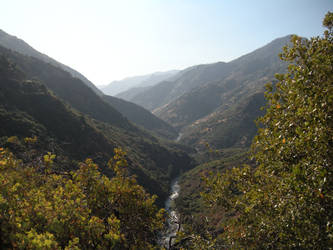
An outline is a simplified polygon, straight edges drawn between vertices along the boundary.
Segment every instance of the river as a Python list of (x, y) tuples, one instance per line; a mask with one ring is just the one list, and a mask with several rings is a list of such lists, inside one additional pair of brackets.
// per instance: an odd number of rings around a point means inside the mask
[(176, 138), (175, 142), (179, 142), (183, 135), (183, 133), (179, 133), (177, 138)]
[(179, 216), (176, 210), (175, 211), (174, 201), (179, 195), (180, 190), (180, 186), (178, 182), (179, 178), (177, 178), (171, 182), (171, 193), (169, 197), (166, 201), (165, 204), (165, 208), (169, 215), (169, 217), (167, 221), (168, 226), (166, 231), (162, 233), (161, 239), (160, 240), (160, 244), (166, 248), (167, 249), (169, 249), (169, 245), (170, 237), (176, 236), (178, 229), (179, 226), (177, 222), (179, 221)]
[[(176, 210), (175, 207), (174, 201), (179, 195), (180, 190), (180, 186), (178, 182), (180, 177), (176, 177), (171, 183), (171, 193), (165, 203), (165, 208), (167, 212), (169, 215), (167, 222), (167, 228), (162, 234), (159, 241), (161, 246), (166, 247), (164, 248), (169, 249), (169, 244), (170, 238), (176, 236), (178, 230), (179, 224), (178, 225), (179, 219), (179, 215)], [(177, 139), (176, 137), (175, 142), (179, 142), (183, 135), (183, 133), (179, 133)]]

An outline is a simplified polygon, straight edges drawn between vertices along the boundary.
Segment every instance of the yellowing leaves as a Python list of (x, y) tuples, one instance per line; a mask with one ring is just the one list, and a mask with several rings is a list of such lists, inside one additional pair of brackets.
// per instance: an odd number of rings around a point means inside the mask
[(33, 136), (35, 137), (30, 138), (32, 137), (28, 137), (24, 138), (24, 142), (27, 144), (35, 144), (37, 141), (37, 136)]
[(55, 159), (56, 155), (55, 155), (50, 152), (48, 152), (48, 154), (43, 156), (44, 162), (44, 163), (48, 164), (52, 164), (54, 159)]
[(1, 160), (0, 161), (0, 165), (6, 166), (5, 165), (7, 164), (7, 160), (5, 159)]
[[(91, 249), (96, 248), (103, 249), (116, 248), (121, 249), (123, 245), (134, 246), (139, 249), (151, 249), (151, 244), (155, 241), (156, 231), (162, 227), (163, 219), (159, 210), (154, 204), (155, 197), (150, 197), (141, 186), (137, 185), (135, 179), (124, 174), (127, 162), (124, 158), (125, 153), (120, 150), (116, 150), (116, 161), (110, 162), (110, 166), (113, 170), (117, 164), (119, 168), (112, 180), (100, 173), (97, 165), (90, 159), (80, 164), (80, 168), (76, 171), (50, 174), (46, 171), (40, 171), (40, 167), (44, 170), (46, 164), (52, 171), (52, 163), (56, 156), (49, 152), (44, 157), (44, 161), (33, 167), (24, 165), (5, 149), (4, 154), (0, 154), (0, 162), (6, 161), (6, 168), (0, 168), (0, 217), (3, 224), (6, 228), (2, 237), (2, 243), (15, 248), (42, 249), (58, 249), (60, 244), (65, 245), (64, 249)], [(141, 219), (132, 221), (133, 215)]]
[[(332, 175), (332, 142), (333, 134), (332, 125), (333, 103), (332, 73), (333, 57), (333, 13), (329, 12), (326, 16), (326, 25), (329, 25), (323, 36), (314, 38), (310, 40), (294, 36), (291, 42), (292, 47), (285, 47), (281, 58), (289, 63), (288, 72), (277, 76), (278, 83), (273, 87), (269, 88), (266, 97), (271, 105), (264, 117), (259, 118), (260, 126), (256, 139), (252, 145), (252, 156), (256, 161), (257, 167), (244, 176), (240, 170), (226, 171), (222, 177), (212, 177), (208, 183), (208, 190), (205, 195), (210, 203), (220, 205), (228, 212), (233, 211), (237, 216), (224, 218), (223, 224), (236, 230), (227, 230), (219, 236), (227, 246), (232, 246), (237, 249), (248, 248), (271, 248), (286, 249), (293, 245), (303, 249), (314, 248), (325, 249), (328, 245), (332, 245), (332, 198), (333, 182), (329, 181)], [(244, 230), (246, 237), (242, 237)]]

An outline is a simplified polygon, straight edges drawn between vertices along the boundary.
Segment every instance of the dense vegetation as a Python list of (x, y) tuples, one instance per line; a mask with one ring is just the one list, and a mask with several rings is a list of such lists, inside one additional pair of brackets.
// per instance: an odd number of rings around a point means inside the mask
[[(192, 167), (191, 158), (175, 144), (160, 141), (149, 133), (137, 127), (130, 122), (114, 108), (104, 101), (80, 80), (72, 77), (69, 73), (31, 57), (27, 57), (4, 48), (0, 46), (0, 115), (1, 119), (0, 134), (0, 147), (9, 147), (16, 156), (23, 158), (25, 148), (21, 143), (24, 137), (31, 137), (35, 136), (39, 138), (36, 149), (36, 154), (42, 155), (49, 151), (58, 155), (57, 160), (62, 160), (65, 168), (71, 169), (76, 166), (75, 161), (82, 161), (87, 157), (91, 158), (99, 164), (103, 173), (108, 174), (109, 170), (103, 167), (109, 158), (113, 156), (113, 148), (121, 147), (128, 152), (129, 163), (129, 171), (137, 176), (138, 182), (146, 188), (150, 193), (158, 195), (158, 204), (162, 205), (168, 194), (169, 184), (172, 178), (180, 172)], [(6, 141), (12, 136), (18, 136), (17, 143), (13, 144)]]
[[(37, 161), (30, 164), (25, 164), (20, 160), (15, 158), (13, 154), (4, 148), (0, 148), (0, 242), (1, 248), (20, 249), (132, 249), (148, 249), (155, 245), (159, 229), (163, 227), (164, 209), (159, 210), (154, 204), (156, 197), (148, 195), (141, 186), (137, 184), (135, 178), (128, 176), (127, 165), (124, 152), (116, 148), (114, 158), (108, 162), (108, 166), (114, 173), (113, 177), (109, 178), (101, 174), (96, 164), (90, 159), (78, 164), (80, 168), (76, 171), (55, 171), (53, 166), (56, 156), (50, 153), (44, 156), (42, 161)], [(37, 138), (26, 138), (24, 143), (31, 144), (36, 142)]]
[[(10, 57), (12, 62), (16, 63), (17, 67), (21, 68), (26, 74), (29, 79), (36, 78), (43, 81), (57, 96), (68, 102), (71, 106), (84, 113), (88, 114), (92, 117), (101, 121), (108, 122), (123, 128), (139, 133), (139, 131), (129, 124), (124, 118), (125, 117), (135, 124), (143, 127), (148, 130), (154, 130), (159, 136), (176, 137), (176, 132), (171, 126), (134, 104), (124, 101), (120, 103), (120, 100), (109, 96), (105, 96), (89, 81), (82, 75), (74, 70), (35, 50), (22, 40), (12, 36), (0, 30), (0, 53)], [(169, 72), (159, 73), (145, 76), (142, 80), (142, 85), (148, 84), (152, 84), (160, 79), (163, 79), (175, 73), (173, 70)], [(107, 102), (112, 104), (108, 105), (98, 97), (102, 97)], [(122, 84), (119, 83), (122, 88), (126, 81)], [(19, 53), (12, 53), (14, 51)], [(141, 116), (145, 117), (140, 119)], [(122, 117), (119, 112), (123, 115)]]
[(264, 93), (260, 91), (258, 92), (243, 96), (240, 95), (239, 98), (232, 98), (236, 101), (233, 103), (231, 101), (221, 105), (218, 109), (207, 116), (198, 120), (193, 124), (184, 129), (184, 135), (181, 141), (183, 144), (195, 145), (198, 150), (205, 151), (206, 149), (205, 145), (208, 143), (213, 149), (224, 149), (237, 148), (241, 147), (245, 149), (248, 149), (257, 131), (256, 125), (254, 121), (265, 112), (260, 109), (265, 103)]
[(24, 73), (26, 79), (31, 80), (37, 80), (41, 82), (59, 98), (70, 105), (77, 110), (84, 114), (86, 114), (99, 121), (110, 123), (115, 126), (123, 128), (133, 131), (137, 131), (137, 129), (128, 122), (124, 116), (123, 116), (116, 110), (105, 102), (79, 79), (73, 77), (67, 72), (59, 68), (33, 57), (28, 57), (0, 46), (0, 54), (9, 60), (15, 67), (17, 69)]
[[(278, 62), (271, 55), (286, 39), (281, 39), (233, 62), (193, 67), (182, 72), (176, 77), (154, 87), (156, 95), (146, 103), (150, 108), (159, 107), (158, 111), (179, 128), (187, 127), (182, 140), (188, 144), (195, 144), (200, 151), (196, 156), (199, 166), (189, 172), (194, 162), (178, 145), (158, 139), (130, 122), (111, 105), (120, 106), (146, 126), (153, 125), (146, 122), (151, 116), (135, 117), (138, 108), (111, 97), (102, 97), (95, 93), (80, 80), (58, 68), (32, 57), (28, 57), (0, 47), (0, 246), (4, 248), (37, 249), (151, 249), (157, 246), (158, 235), (163, 226), (165, 211), (157, 208), (167, 196), (170, 180), (186, 170), (181, 181), (182, 193), (176, 203), (181, 216), (182, 229), (171, 249), (263, 249), (277, 248), (306, 249), (310, 248), (327, 249), (333, 245), (333, 195), (332, 191), (333, 129), (333, 14), (329, 12), (324, 19), (325, 34), (308, 40), (293, 35), (289, 47), (285, 47), (281, 57), (284, 62)], [(289, 62), (288, 72), (276, 75), (277, 80), (267, 86), (266, 98), (268, 102), (264, 110), (257, 108), (265, 102), (261, 88), (263, 82), (268, 80), (275, 71), (282, 73), (285, 68), (285, 62)], [(259, 119), (259, 129), (252, 143), (251, 160), (247, 156), (249, 143), (256, 131), (252, 121), (265, 110), (266, 114)], [(171, 129), (156, 120), (163, 130)], [(198, 101), (204, 105), (193, 110)], [(204, 142), (212, 142), (213, 150)], [(161, 197), (151, 196), (144, 189)], [(127, 156), (118, 146), (126, 148)], [(173, 137), (172, 128), (166, 135)], [(209, 94), (211, 99), (201, 102)], [(209, 81), (217, 76), (220, 81)], [(145, 100), (147, 92), (140, 96)], [(244, 163), (248, 165), (231, 168)], [(223, 148), (216, 151), (214, 147)]]
[[(333, 229), (332, 225), (333, 211), (332, 175), (333, 153), (333, 117), (333, 67), (333, 13), (328, 12), (323, 22), (327, 29), (322, 37), (316, 37), (308, 40), (295, 36), (291, 40), (292, 46), (285, 48), (281, 58), (286, 61), (290, 62), (287, 74), (277, 74), (278, 83), (269, 85), (266, 97), (268, 101), (266, 115), (259, 119), (260, 127), (252, 145), (252, 156), (258, 164), (255, 168), (246, 166), (229, 170), (222, 174), (218, 173), (206, 179), (207, 190), (202, 195), (215, 211), (220, 210), (228, 211), (229, 215), (223, 218), (221, 231), (214, 235), (207, 238), (207, 231), (201, 230), (200, 241), (191, 246), (200, 249), (199, 244), (214, 245), (218, 248), (283, 249), (329, 249), (333, 244)], [(198, 239), (198, 237), (190, 237), (189, 239)], [(187, 236), (181, 235), (184, 241)]]
[[(223, 221), (225, 217), (232, 213), (231, 211), (227, 211), (218, 207), (212, 209), (206, 205), (205, 201), (201, 198), (200, 193), (205, 190), (205, 183), (202, 178), (212, 172), (223, 172), (231, 168), (236, 165), (249, 164), (253, 164), (249, 159), (249, 154), (247, 150), (242, 148), (234, 149), (227, 149), (216, 151), (211, 151), (209, 156), (204, 156), (203, 159), (211, 158), (211, 160), (203, 163), (183, 174), (179, 182), (181, 189), (178, 199), (175, 200), (177, 210), (181, 216), (180, 224), (185, 225), (191, 225), (194, 231), (202, 232), (202, 230), (205, 226), (209, 226), (212, 234), (215, 234), (223, 229)], [(210, 218), (208, 223), (205, 218)]]
[(178, 134), (175, 128), (170, 125), (162, 120), (153, 115), (150, 111), (147, 110), (142, 107), (130, 102), (128, 102), (118, 98), (106, 95), (104, 94), (103, 99), (122, 114), (128, 119), (135, 124), (159, 136), (167, 138), (172, 139), (176, 138)]

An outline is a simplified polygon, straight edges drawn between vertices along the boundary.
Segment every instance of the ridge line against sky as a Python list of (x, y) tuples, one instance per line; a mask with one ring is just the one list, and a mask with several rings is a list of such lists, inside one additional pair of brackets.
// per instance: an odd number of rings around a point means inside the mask
[(95, 1), (83, 0), (59, 1), (43, 0), (11, 0), (2, 3), (0, 19), (0, 29), (25, 41), (37, 50), (69, 66), (83, 74), (96, 85), (105, 85), (114, 80), (118, 80), (128, 77), (175, 69), (182, 69), (193, 65), (223, 61), (228, 62), (265, 45), (276, 38), (292, 34), (308, 37), (319, 35), (324, 31), (321, 23), (324, 16), (328, 11), (333, 11), (333, 0), (284, 0), (274, 1), (254, 0), (250, 1), (244, 0), (181, 0), (131, 0), (114, 1), (100, 0)]

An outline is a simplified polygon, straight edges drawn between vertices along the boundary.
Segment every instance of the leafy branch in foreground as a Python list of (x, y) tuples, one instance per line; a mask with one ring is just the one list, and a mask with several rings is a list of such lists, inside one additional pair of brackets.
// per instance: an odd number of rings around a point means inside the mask
[(88, 159), (83, 163), (79, 163), (79, 170), (61, 173), (55, 173), (51, 170), (55, 155), (47, 154), (44, 158), (43, 166), (24, 164), (7, 150), (0, 148), (0, 245), (6, 248), (33, 249), (53, 249), (57, 248), (70, 249), (128, 249), (134, 247), (144, 249), (152, 248), (156, 240), (156, 235), (163, 224), (164, 218), (164, 209), (158, 210), (154, 203), (156, 197), (150, 197), (142, 187), (138, 185), (133, 177), (128, 177), (126, 173), (127, 162), (125, 158), (125, 154), (121, 149), (116, 149), (114, 159), (107, 164), (114, 170), (115, 174), (114, 178), (108, 178), (100, 173), (97, 166), (92, 160)]

